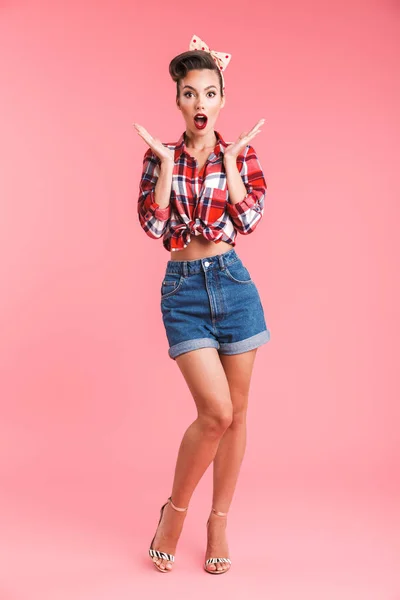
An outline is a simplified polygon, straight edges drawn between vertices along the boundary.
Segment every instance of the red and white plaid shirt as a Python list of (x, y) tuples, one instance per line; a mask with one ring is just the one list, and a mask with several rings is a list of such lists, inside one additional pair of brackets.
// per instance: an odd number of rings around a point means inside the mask
[(224, 241), (234, 246), (237, 233), (248, 234), (254, 230), (262, 217), (267, 186), (262, 169), (254, 148), (248, 144), (237, 158), (237, 166), (247, 191), (245, 198), (234, 205), (230, 202), (223, 156), (227, 144), (219, 133), (214, 130), (218, 142), (203, 168), (198, 173), (196, 160), (188, 154), (184, 141), (184, 132), (176, 144), (164, 144), (174, 152), (174, 163), (170, 202), (166, 208), (160, 208), (156, 202), (154, 190), (160, 171), (160, 160), (149, 147), (144, 156), (138, 204), (138, 214), (140, 223), (145, 232), (152, 238), (159, 238), (163, 235), (163, 246), (169, 251), (184, 249), (190, 243), (191, 235), (202, 235), (208, 240), (216, 242)]

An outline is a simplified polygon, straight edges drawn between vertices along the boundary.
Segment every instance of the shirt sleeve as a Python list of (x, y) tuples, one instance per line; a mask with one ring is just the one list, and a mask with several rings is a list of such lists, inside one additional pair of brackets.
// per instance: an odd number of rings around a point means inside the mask
[(143, 166), (139, 190), (139, 197), (137, 206), (138, 216), (140, 224), (146, 233), (151, 237), (156, 239), (161, 237), (166, 230), (171, 213), (171, 203), (165, 208), (160, 208), (155, 201), (155, 188), (160, 172), (160, 160), (153, 152), (150, 147), (146, 152), (143, 159)]
[(237, 203), (233, 204), (228, 201), (227, 208), (229, 214), (238, 232), (242, 234), (247, 234), (252, 233), (263, 216), (264, 208), (264, 202), (266, 194), (267, 185), (264, 176), (263, 171), (254, 148), (250, 145), (247, 145), (244, 154), (238, 156), (237, 163), (242, 179), (247, 191), (245, 198)]

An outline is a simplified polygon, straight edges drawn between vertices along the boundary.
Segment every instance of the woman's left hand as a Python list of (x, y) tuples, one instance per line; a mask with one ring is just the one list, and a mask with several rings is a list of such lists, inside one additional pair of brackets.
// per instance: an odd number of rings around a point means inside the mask
[(265, 121), (265, 119), (260, 119), (254, 127), (250, 131), (246, 132), (242, 132), (238, 139), (232, 143), (227, 146), (224, 152), (224, 160), (231, 158), (236, 158), (249, 142), (256, 135), (261, 132), (261, 128)]

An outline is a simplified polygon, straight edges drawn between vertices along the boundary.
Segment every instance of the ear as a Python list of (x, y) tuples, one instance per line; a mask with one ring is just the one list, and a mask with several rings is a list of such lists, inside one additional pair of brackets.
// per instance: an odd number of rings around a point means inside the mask
[(224, 96), (222, 97), (221, 104), (221, 108), (223, 108), (225, 104), (226, 97), (224, 93)]
[(176, 103), (179, 110), (181, 110), (180, 104), (179, 102), (179, 98), (176, 98)]

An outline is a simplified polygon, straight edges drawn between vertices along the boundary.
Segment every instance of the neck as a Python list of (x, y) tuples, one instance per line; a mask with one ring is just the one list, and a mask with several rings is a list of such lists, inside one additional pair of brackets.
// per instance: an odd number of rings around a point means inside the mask
[(200, 151), (212, 148), (214, 148), (217, 143), (217, 137), (214, 131), (210, 131), (210, 133), (204, 136), (196, 135), (191, 132), (186, 131), (184, 135), (184, 142), (187, 148)]

